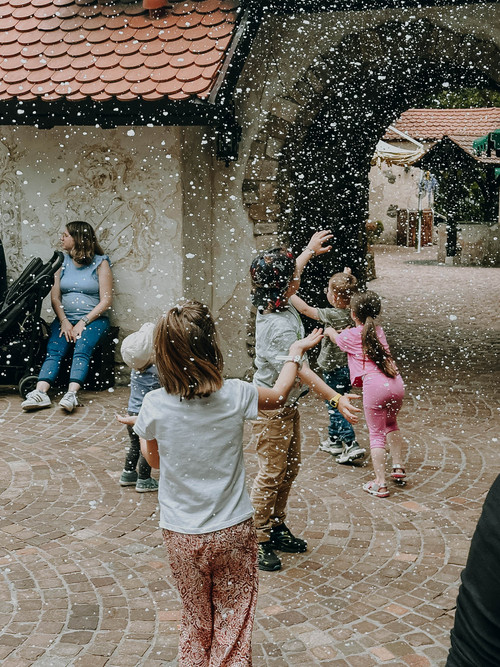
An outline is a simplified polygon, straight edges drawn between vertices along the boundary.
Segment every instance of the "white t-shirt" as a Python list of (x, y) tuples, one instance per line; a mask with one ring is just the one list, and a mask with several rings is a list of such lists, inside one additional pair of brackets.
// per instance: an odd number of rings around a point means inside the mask
[(160, 458), (159, 500), (160, 508), (160, 527), (187, 534), (198, 534), (216, 531), (239, 523), (253, 516), (253, 511), (245, 484), (245, 473), (243, 455), (243, 427), (245, 419), (256, 419), (258, 412), (258, 390), (251, 384), (237, 379), (225, 380), (222, 388), (206, 397), (183, 400), (177, 395), (168, 394), (162, 387), (145, 395), (134, 429), (141, 438), (157, 440)]

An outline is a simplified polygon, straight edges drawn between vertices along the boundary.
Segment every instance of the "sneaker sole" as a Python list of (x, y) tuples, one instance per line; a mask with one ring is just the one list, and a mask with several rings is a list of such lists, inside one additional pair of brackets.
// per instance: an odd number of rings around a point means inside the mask
[(136, 485), (136, 481), (130, 482), (124, 482), (120, 480), (119, 482), (120, 486), (124, 487), (129, 486), (134, 486)]
[(136, 492), (140, 493), (153, 492), (158, 491), (158, 488), (137, 488), (136, 486)]
[(305, 553), (307, 550), (307, 545), (304, 547), (299, 549), (297, 548), (289, 548), (275, 544), (273, 542), (273, 549), (276, 550), (280, 551), (284, 553)]
[(23, 412), (24, 411), (32, 411), (40, 409), (48, 408), (52, 407), (52, 404), (45, 404), (43, 405), (30, 405), (22, 407)]
[(275, 566), (267, 566), (260, 563), (258, 565), (258, 569), (261, 571), (265, 571), (270, 572), (277, 571), (282, 569), (282, 565), (280, 564), (279, 564)]
[(77, 407), (81, 407), (81, 404), (73, 405), (75, 404), (67, 405), (63, 404), (60, 402), (59, 402), (58, 406), (67, 412), (70, 413)]
[(336, 456), (342, 453), (342, 449), (340, 447), (338, 450), (334, 450), (327, 448), (321, 447), (320, 445), (319, 450), (330, 454), (334, 456)]
[(365, 451), (358, 453), (352, 455), (347, 458), (341, 460), (337, 459), (337, 463), (342, 464), (350, 463), (354, 461), (364, 457), (366, 453)]

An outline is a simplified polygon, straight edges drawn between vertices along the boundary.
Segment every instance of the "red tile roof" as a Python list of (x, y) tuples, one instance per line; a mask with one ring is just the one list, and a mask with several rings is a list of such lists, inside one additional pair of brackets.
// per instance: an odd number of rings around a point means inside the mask
[(169, 2), (158, 19), (151, 18), (140, 2), (123, 0), (117, 3), (92, 0), (0, 0), (0, 100), (18, 99), (51, 101), (63, 98), (73, 101), (90, 100), (103, 101), (115, 98), (125, 101), (141, 98), (150, 102), (166, 98), (173, 101), (207, 97), (213, 87), (235, 29), (238, 0), (190, 0)]
[[(411, 109), (403, 113), (399, 119), (393, 124), (395, 128), (418, 140), (437, 140), (448, 135), (468, 135), (477, 138), (486, 134), (500, 127), (500, 108), (471, 108), (467, 109)], [(388, 129), (383, 138), (385, 140), (401, 140), (400, 136)]]
[(496, 157), (494, 150), (492, 154), (489, 158), (485, 155), (477, 156), (473, 148), (473, 141), (479, 138), (475, 136), (459, 135), (450, 135), (448, 138), (456, 144), (477, 161), (486, 164), (490, 164), (498, 166), (500, 165), (500, 157)]

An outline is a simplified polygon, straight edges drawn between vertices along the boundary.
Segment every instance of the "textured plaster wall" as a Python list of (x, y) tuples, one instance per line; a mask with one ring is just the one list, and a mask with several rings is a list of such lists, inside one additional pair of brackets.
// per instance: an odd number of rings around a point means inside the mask
[[(112, 260), (115, 285), (112, 322), (120, 326), (121, 335), (127, 335), (145, 321), (153, 319), (182, 293), (183, 252), (182, 245), (181, 145), (179, 128), (126, 128), (103, 130), (89, 127), (43, 130), (27, 127), (1, 127), (0, 132), (0, 234), (7, 254), (9, 278), (15, 278), (31, 257), (39, 256), (47, 260), (58, 245), (59, 235), (66, 222), (76, 219), (86, 220), (93, 225), (104, 248)], [(52, 313), (48, 299), (44, 315), (50, 322)]]

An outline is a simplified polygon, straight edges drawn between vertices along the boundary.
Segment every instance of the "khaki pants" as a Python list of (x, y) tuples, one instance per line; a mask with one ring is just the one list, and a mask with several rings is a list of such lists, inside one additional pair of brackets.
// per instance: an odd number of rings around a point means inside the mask
[(286, 407), (279, 410), (259, 411), (259, 420), (253, 423), (253, 433), (257, 438), (257, 452), (259, 469), (252, 488), (251, 499), (255, 512), (254, 519), (259, 543), (269, 540), (272, 527), (284, 523), (286, 516), (286, 507), (291, 486), (299, 471), (301, 460), (300, 417), (297, 407)]

